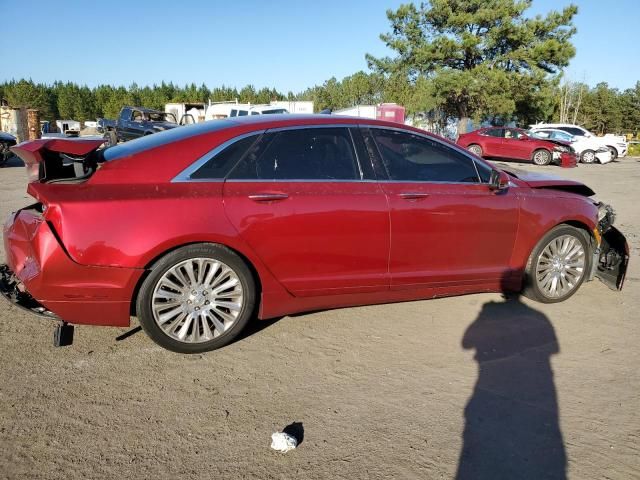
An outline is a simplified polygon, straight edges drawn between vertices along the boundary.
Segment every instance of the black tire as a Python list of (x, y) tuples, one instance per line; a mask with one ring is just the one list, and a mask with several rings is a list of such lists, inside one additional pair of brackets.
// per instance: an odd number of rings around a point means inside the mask
[(532, 162), (537, 165), (541, 166), (550, 165), (552, 158), (552, 153), (545, 149), (538, 149), (533, 152), (532, 157)]
[(588, 149), (586, 150), (585, 150), (581, 153), (580, 160), (582, 163), (589, 164), (595, 163), (597, 159), (593, 150)]
[[(555, 227), (545, 234), (530, 254), (525, 271), (523, 282), (523, 294), (530, 299), (543, 303), (554, 303), (561, 302), (571, 297), (580, 287), (591, 270), (592, 260), (592, 243), (588, 233), (584, 230), (568, 225), (564, 224)], [(538, 268), (538, 262), (544, 250), (553, 240), (565, 236), (570, 236), (576, 239), (582, 247), (584, 251), (584, 265), (581, 277), (566, 294), (555, 297), (551, 297), (543, 291), (536, 278), (536, 271)]]
[[(235, 339), (247, 324), (254, 313), (257, 295), (255, 282), (252, 273), (244, 261), (231, 250), (224, 246), (216, 244), (194, 244), (180, 248), (169, 253), (156, 262), (151, 268), (151, 272), (145, 279), (140, 288), (136, 303), (136, 310), (141, 327), (153, 341), (164, 348), (179, 353), (189, 354), (207, 352), (225, 346)], [(159, 326), (154, 317), (152, 306), (154, 291), (159, 281), (171, 268), (187, 260), (200, 258), (210, 259), (223, 263), (231, 269), (239, 279), (242, 289), (242, 305), (235, 321), (220, 335), (210, 340), (196, 343), (178, 340), (172, 337)], [(196, 321), (191, 324), (197, 325), (200, 332), (200, 323)]]
[(607, 147), (610, 151), (612, 155), (612, 161), (617, 159), (618, 157), (618, 152), (616, 148), (612, 146), (607, 146)]
[(467, 147), (468, 150), (478, 156), (478, 157), (482, 157), (483, 153), (482, 147), (480, 145), (476, 144), (472, 144)]

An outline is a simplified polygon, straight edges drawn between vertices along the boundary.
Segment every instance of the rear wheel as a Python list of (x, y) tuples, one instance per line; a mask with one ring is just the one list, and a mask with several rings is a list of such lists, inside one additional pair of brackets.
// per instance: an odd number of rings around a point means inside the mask
[(137, 311), (141, 326), (153, 341), (165, 348), (180, 353), (201, 353), (219, 348), (231, 342), (245, 327), (253, 313), (256, 295), (254, 279), (248, 267), (240, 257), (224, 246), (211, 244), (198, 244), (184, 247), (168, 254), (154, 265), (150, 274), (142, 284), (137, 301)]
[(531, 254), (526, 267), (524, 294), (528, 297), (543, 303), (554, 303), (566, 300), (578, 290), (590, 269), (592, 260), (589, 237), (584, 231), (568, 225), (560, 225), (548, 232), (539, 242)]
[(480, 157), (482, 157), (483, 151), (480, 145), (475, 144), (471, 144), (473, 145), (468, 146), (468, 150), (476, 155)]
[(580, 159), (582, 163), (589, 164), (594, 163), (596, 160), (596, 156), (594, 151), (592, 150), (586, 150), (582, 152), (581, 157)]
[(608, 146), (609, 151), (610, 150), (612, 157), (611, 156), (612, 161), (617, 159), (618, 155), (617, 149), (611, 146)]
[(547, 165), (551, 162), (551, 157), (552, 159), (551, 153), (547, 150), (543, 149), (539, 149), (534, 152), (532, 158), (534, 164), (542, 166)]

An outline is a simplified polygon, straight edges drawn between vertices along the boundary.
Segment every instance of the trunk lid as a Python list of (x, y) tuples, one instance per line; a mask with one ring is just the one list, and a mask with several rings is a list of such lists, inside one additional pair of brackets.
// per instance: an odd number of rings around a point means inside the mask
[(59, 139), (43, 139), (26, 142), (11, 147), (11, 151), (23, 160), (26, 166), (29, 183), (37, 181), (41, 182), (60, 181), (66, 180), (75, 181), (82, 180), (90, 177), (97, 167), (98, 159), (97, 150), (104, 143), (104, 139), (94, 140), (72, 139)]

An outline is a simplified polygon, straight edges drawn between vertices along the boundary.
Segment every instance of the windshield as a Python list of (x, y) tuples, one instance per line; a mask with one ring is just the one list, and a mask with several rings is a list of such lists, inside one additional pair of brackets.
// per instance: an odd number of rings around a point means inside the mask
[(148, 113), (148, 116), (149, 120), (154, 121), (160, 122), (164, 121), (172, 123), (177, 123), (175, 116), (171, 113), (155, 113), (151, 112), (153, 113)]

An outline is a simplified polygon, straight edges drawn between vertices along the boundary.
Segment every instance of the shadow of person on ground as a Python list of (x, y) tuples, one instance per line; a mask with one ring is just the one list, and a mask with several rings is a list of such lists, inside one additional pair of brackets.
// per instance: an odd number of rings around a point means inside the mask
[(472, 395), (465, 409), (465, 425), (463, 443), (456, 479), (460, 480), (505, 479), (566, 479), (566, 456), (559, 421), (557, 397), (550, 360), (551, 355), (559, 353), (559, 345), (552, 325), (545, 315), (522, 302), (518, 294), (508, 294), (503, 302), (486, 302), (476, 319), (465, 332), (462, 342), (463, 349), (476, 349), (475, 358), (478, 363), (478, 378)]

